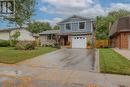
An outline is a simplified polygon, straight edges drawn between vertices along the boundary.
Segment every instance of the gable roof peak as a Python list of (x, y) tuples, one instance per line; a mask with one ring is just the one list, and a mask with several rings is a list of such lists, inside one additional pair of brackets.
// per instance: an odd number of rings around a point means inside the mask
[(69, 18), (75, 18), (80, 16), (74, 15)]
[(125, 31), (125, 32), (130, 31), (130, 16), (124, 16), (122, 17), (121, 17), (115, 21), (111, 27), (111, 28), (109, 32), (109, 36), (111, 37), (120, 32)]
[(72, 18), (79, 18), (84, 20), (88, 20), (89, 19), (93, 21), (94, 21), (92, 18), (80, 16), (76, 15), (73, 15), (69, 17), (58, 23), (59, 24), (61, 24), (66, 21)]

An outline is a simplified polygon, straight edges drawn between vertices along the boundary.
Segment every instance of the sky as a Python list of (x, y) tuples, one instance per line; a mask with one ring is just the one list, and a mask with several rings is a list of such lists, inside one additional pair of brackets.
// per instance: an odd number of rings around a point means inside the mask
[[(64, 19), (73, 15), (77, 15), (91, 18), (95, 18), (97, 16), (105, 16), (111, 11), (122, 9), (124, 9), (130, 11), (130, 0), (36, 0), (37, 3), (36, 4), (34, 14), (31, 19), (36, 21), (43, 22), (49, 22), (52, 26), (56, 25), (56, 24)], [(14, 26), (15, 25), (8, 24), (7, 22), (3, 21), (1, 22), (0, 23), (0, 28), (6, 28)]]

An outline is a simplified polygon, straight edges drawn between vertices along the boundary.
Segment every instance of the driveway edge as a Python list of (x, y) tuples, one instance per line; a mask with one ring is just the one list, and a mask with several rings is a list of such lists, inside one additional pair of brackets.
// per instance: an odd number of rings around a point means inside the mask
[(100, 72), (100, 68), (99, 55), (99, 49), (95, 49), (95, 66), (94, 67), (96, 72)]
[(42, 57), (45, 57), (49, 55), (54, 54), (63, 50), (65, 50), (65, 48), (61, 48), (61, 49), (56, 50), (48, 53), (42, 54), (38, 56), (34, 57), (30, 59), (25, 60), (17, 63), (15, 65), (23, 64), (25, 62), (35, 59)]

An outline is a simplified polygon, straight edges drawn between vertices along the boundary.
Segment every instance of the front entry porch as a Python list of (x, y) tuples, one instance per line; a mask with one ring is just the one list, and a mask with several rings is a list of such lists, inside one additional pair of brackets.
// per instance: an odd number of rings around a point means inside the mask
[(59, 41), (61, 46), (66, 46), (70, 45), (69, 36), (67, 35), (61, 35), (60, 37), (60, 41)]

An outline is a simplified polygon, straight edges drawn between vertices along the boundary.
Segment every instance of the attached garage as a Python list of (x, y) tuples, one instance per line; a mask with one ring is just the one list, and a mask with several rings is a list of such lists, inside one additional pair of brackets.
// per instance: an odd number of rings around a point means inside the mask
[(86, 48), (87, 38), (86, 36), (72, 36), (72, 48)]

